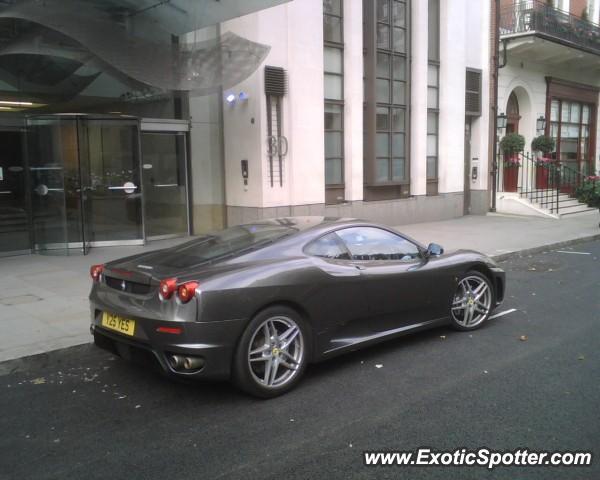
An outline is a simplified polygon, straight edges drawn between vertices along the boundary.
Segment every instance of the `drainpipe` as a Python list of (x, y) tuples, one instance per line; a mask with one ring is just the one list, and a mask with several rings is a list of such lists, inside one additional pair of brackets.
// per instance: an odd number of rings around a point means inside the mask
[(491, 172), (492, 184), (492, 200), (490, 209), (491, 213), (496, 211), (497, 182), (498, 180), (498, 164), (497, 160), (498, 134), (497, 122), (498, 112), (498, 85), (499, 69), (506, 65), (507, 59), (506, 41), (503, 41), (503, 61), (500, 66), (499, 61), (500, 21), (500, 0), (495, 0), (494, 4), (495, 6), (494, 51), (493, 61), (494, 67), (494, 71), (493, 108), (492, 106), (493, 116), (493, 137), (494, 139), (492, 149), (492, 168)]

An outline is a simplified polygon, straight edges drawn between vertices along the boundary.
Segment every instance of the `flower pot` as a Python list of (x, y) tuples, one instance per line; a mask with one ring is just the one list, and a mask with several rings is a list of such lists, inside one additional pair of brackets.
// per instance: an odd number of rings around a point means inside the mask
[(518, 184), (518, 175), (519, 169), (518, 165), (513, 167), (505, 167), (503, 174), (503, 184), (505, 192), (516, 192)]
[(536, 167), (536, 189), (545, 189), (549, 188), (549, 173), (550, 169), (544, 166), (538, 165)]

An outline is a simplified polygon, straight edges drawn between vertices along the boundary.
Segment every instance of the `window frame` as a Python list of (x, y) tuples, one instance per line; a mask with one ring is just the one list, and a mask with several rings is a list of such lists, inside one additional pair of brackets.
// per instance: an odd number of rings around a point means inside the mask
[[(403, 186), (403, 194), (397, 195), (401, 198), (409, 195), (410, 177), (410, 156), (411, 152), (410, 133), (411, 83), (410, 78), (411, 26), (411, 0), (387, 0), (388, 8), (387, 23), (378, 19), (377, 12), (379, 2), (374, 0), (363, 0), (364, 36), (365, 40), (364, 51), (365, 57), (364, 68), (365, 96), (364, 110), (365, 152), (364, 157), (365, 187)], [(404, 130), (400, 132), (394, 131), (391, 113), (394, 108), (404, 110)], [(377, 128), (377, 112), (379, 108), (388, 108), (388, 128), (384, 130)], [(389, 56), (388, 77), (380, 77), (377, 60), (379, 54)], [(377, 134), (388, 134), (387, 152), (386, 156), (377, 155)], [(403, 26), (396, 26), (394, 20), (394, 3), (402, 4), (405, 13)], [(402, 155), (393, 155), (394, 134), (404, 134), (404, 147)], [(377, 32), (380, 25), (389, 28), (388, 46), (379, 46), (377, 39)], [(388, 81), (388, 94), (386, 103), (377, 98), (377, 83), (383, 80)], [(394, 29), (401, 29), (404, 33), (404, 51), (396, 50), (394, 44)], [(394, 159), (404, 160), (403, 179), (394, 181)], [(404, 78), (394, 78), (394, 58), (401, 58), (404, 63)], [(378, 161), (383, 159), (387, 160), (387, 180), (377, 180)], [(404, 87), (404, 103), (396, 103), (394, 96), (394, 85), (400, 82)]]
[[(324, 81), (326, 76), (335, 76), (341, 78), (341, 99), (331, 99), (324, 96), (324, 116), (327, 105), (336, 105), (341, 107), (341, 125), (340, 129), (324, 129), (324, 145), (326, 132), (331, 132), (340, 133), (341, 140), (340, 151), (342, 156), (328, 157), (324, 150), (324, 182), (326, 193), (326, 201), (328, 197), (328, 190), (333, 193), (345, 189), (345, 135), (344, 88), (345, 72), (344, 49), (344, 15), (343, 0), (339, 0), (340, 8), (340, 15), (327, 13), (323, 7), (323, 21), (327, 17), (334, 17), (338, 19), (340, 23), (340, 32), (341, 42), (326, 40), (324, 35), (323, 52), (327, 48), (333, 48), (339, 50), (341, 57), (341, 73), (327, 71), (324, 63), (323, 67)], [(327, 159), (340, 160), (341, 164), (341, 171), (340, 173), (341, 183), (327, 183), (326, 170)], [(336, 202), (326, 202), (327, 203), (338, 203)]]

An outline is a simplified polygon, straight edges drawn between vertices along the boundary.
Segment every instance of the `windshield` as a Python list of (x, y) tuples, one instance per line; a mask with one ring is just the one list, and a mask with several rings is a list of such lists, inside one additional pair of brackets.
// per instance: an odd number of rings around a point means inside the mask
[(296, 232), (297, 229), (281, 225), (267, 224), (249, 224), (236, 226), (214, 233), (199, 238), (170, 249), (161, 264), (184, 267), (193, 264), (197, 264), (231, 256), (255, 249), (263, 245), (268, 244)]

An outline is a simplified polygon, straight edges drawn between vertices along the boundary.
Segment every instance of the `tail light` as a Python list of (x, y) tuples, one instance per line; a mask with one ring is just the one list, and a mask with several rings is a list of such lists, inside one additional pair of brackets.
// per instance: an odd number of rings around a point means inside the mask
[(99, 282), (104, 268), (104, 264), (101, 264), (97, 265), (92, 265), (90, 268), (90, 275), (94, 282)]
[(169, 299), (177, 289), (177, 278), (170, 278), (161, 281), (159, 287), (159, 294), (162, 299)]
[(197, 287), (198, 287), (198, 282), (187, 282), (179, 286), (178, 291), (178, 296), (181, 302), (185, 303), (189, 302), (194, 295)]

